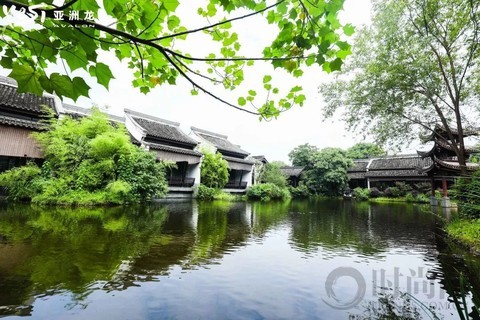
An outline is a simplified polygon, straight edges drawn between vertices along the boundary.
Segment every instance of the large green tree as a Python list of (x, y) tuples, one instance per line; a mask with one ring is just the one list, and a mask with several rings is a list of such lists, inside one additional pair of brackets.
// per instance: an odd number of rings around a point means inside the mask
[(374, 1), (372, 25), (358, 32), (351, 62), (342, 75), (334, 82), (321, 87), (321, 91), (327, 101), (326, 115), (331, 116), (336, 110), (343, 110), (345, 120), (349, 127), (375, 136), (378, 143), (389, 143), (393, 147), (419, 137), (418, 133), (433, 131), (436, 125), (444, 127), (451, 142), (455, 133), (459, 132), (460, 139), (451, 145), (461, 165), (465, 165), (465, 146), (463, 137), (464, 131), (469, 126), (478, 125), (480, 85), (480, 24), (479, 1), (464, 0), (386, 0)]
[(313, 165), (313, 157), (318, 151), (318, 147), (314, 146), (307, 143), (306, 144), (300, 145), (293, 149), (288, 155), (290, 160), (294, 166), (302, 166), (306, 168), (304, 169), (310, 169)]
[(333, 196), (340, 195), (348, 183), (347, 169), (353, 165), (353, 161), (347, 157), (347, 152), (338, 148), (325, 148), (320, 150), (316, 147), (308, 144), (304, 144), (293, 149), (289, 154), (290, 159), (294, 165), (305, 166), (304, 175), (304, 183), (312, 193)]
[[(260, 61), (270, 62), (274, 68), (281, 68), (295, 77), (302, 76), (304, 68), (313, 65), (318, 65), (328, 72), (341, 69), (344, 58), (350, 54), (350, 46), (344, 39), (355, 31), (350, 24), (342, 26), (338, 19), (338, 12), (342, 9), (344, 0), (283, 0), (268, 2), (261, 0), (212, 0), (197, 2), (186, 1), (181, 5), (189, 6), (188, 11), (201, 18), (202, 26), (190, 26), (191, 16), (180, 16), (180, 0), (106, 0), (98, 2), (91, 0), (66, 0), (60, 5), (52, 0), (1, 0), (0, 18), (18, 11), (26, 14), (36, 23), (34, 28), (28, 28), (16, 18), (1, 30), (0, 53), (2, 67), (11, 70), (10, 76), (17, 80), (20, 92), (31, 92), (41, 95), (44, 91), (76, 100), (79, 96), (88, 96), (90, 88), (81, 76), (75, 76), (70, 73), (78, 69), (86, 71), (108, 90), (110, 80), (114, 77), (108, 65), (96, 60), (102, 52), (111, 52), (132, 70), (134, 76), (133, 85), (145, 93), (159, 85), (176, 83), (179, 77), (186, 79), (192, 86), (192, 94), (204, 93), (229, 106), (268, 118), (275, 117), (295, 104), (302, 105), (305, 99), (301, 86), (297, 85), (286, 91), (280, 90), (269, 74), (260, 75), (263, 79), (264, 94), (257, 94), (255, 88), (245, 90), (246, 94), (238, 94), (236, 101), (230, 101), (213, 91), (207, 84), (219, 84), (228, 90), (237, 89), (244, 79), (244, 68)], [(240, 28), (255, 16), (262, 16), (274, 31), (272, 43), (263, 44), (256, 56), (244, 56), (241, 49), (247, 39), (240, 39), (235, 28)], [(188, 45), (188, 41), (199, 34), (208, 36), (204, 47), (211, 47), (211, 52), (205, 55), (200, 52), (198, 45)], [(64, 65), (64, 73), (50, 73), (45, 70), (51, 64)]]
[(381, 147), (375, 144), (371, 143), (358, 143), (353, 146), (347, 149), (347, 156), (352, 159), (367, 159), (372, 157), (385, 155), (386, 153)]

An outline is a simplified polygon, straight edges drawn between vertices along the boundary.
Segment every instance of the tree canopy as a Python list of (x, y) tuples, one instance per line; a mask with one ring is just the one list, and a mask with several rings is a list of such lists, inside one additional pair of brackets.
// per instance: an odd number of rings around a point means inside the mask
[(348, 182), (347, 169), (353, 165), (353, 161), (347, 157), (347, 152), (338, 148), (326, 148), (319, 150), (318, 148), (307, 143), (297, 147), (289, 153), (289, 157), (294, 165), (304, 166), (304, 183), (312, 193), (330, 196), (335, 196), (341, 194)]
[(317, 147), (306, 143), (307, 144), (300, 145), (292, 150), (288, 155), (290, 160), (294, 166), (302, 166), (308, 169), (312, 166), (314, 154), (319, 151)]
[(228, 183), (229, 177), (229, 170), (227, 161), (223, 159), (220, 153), (214, 153), (203, 151), (204, 156), (201, 165), (201, 184), (205, 186), (210, 188), (221, 189)]
[[(191, 83), (191, 93), (195, 95), (201, 92), (227, 105), (268, 119), (276, 116), (295, 105), (302, 105), (305, 99), (301, 86), (296, 85), (286, 91), (280, 90), (271, 74), (262, 74), (264, 92), (260, 95), (256, 87), (245, 90), (246, 94), (238, 94), (234, 102), (222, 97), (209, 85), (219, 85), (228, 90), (237, 89), (244, 79), (244, 69), (262, 61), (271, 63), (273, 67), (283, 69), (294, 77), (301, 77), (306, 67), (317, 65), (327, 72), (340, 70), (344, 60), (351, 52), (345, 38), (355, 32), (351, 24), (342, 25), (338, 19), (338, 12), (342, 9), (344, 0), (281, 0), (274, 2), (250, 0), (237, 1), (227, 0), (211, 0), (199, 2), (196, 14), (203, 21), (201, 26), (190, 26), (189, 21), (194, 20), (180, 11), (180, 0), (105, 0), (101, 2), (90, 0), (68, 0), (60, 5), (55, 5), (53, 0), (1, 0), (0, 18), (22, 13), (34, 22), (34, 27), (19, 23), (18, 15), (2, 28), (0, 40), (1, 67), (12, 71), (9, 76), (17, 80), (19, 92), (31, 92), (41, 95), (44, 91), (75, 100), (81, 96), (88, 97), (90, 87), (82, 76), (76, 76), (78, 70), (85, 70), (101, 85), (108, 89), (110, 81), (115, 77), (108, 65), (97, 60), (102, 53), (111, 52), (131, 69), (134, 76), (133, 86), (145, 93), (158, 86), (166, 84), (175, 85), (180, 77)], [(276, 30), (271, 43), (262, 44), (256, 56), (246, 56), (241, 49), (247, 39), (241, 39), (235, 30), (255, 16), (261, 16), (268, 25)], [(201, 33), (208, 37), (204, 47), (213, 49), (207, 55), (203, 54), (198, 46), (187, 45), (191, 38)], [(48, 72), (47, 67), (52, 64), (63, 65), (63, 72)], [(191, 2), (185, 1), (185, 6), (192, 6)]]
[(379, 144), (387, 143), (394, 147), (417, 138), (420, 132), (432, 132), (437, 124), (444, 127), (449, 136), (447, 140), (454, 141), (452, 132), (458, 131), (460, 139), (451, 145), (458, 157), (460, 164), (465, 164), (465, 158), (463, 134), (465, 127), (478, 126), (480, 87), (480, 24), (480, 2), (468, 0), (388, 0), (384, 1), (374, 1), (372, 25), (363, 29), (358, 32), (351, 61), (335, 82), (321, 86), (321, 91), (327, 103), (325, 114), (331, 117), (337, 110), (342, 112), (348, 127), (374, 136)]
[(347, 149), (347, 156), (351, 159), (365, 159), (372, 158), (372, 157), (385, 155), (386, 153), (382, 148), (375, 144), (371, 143), (358, 143), (353, 146)]

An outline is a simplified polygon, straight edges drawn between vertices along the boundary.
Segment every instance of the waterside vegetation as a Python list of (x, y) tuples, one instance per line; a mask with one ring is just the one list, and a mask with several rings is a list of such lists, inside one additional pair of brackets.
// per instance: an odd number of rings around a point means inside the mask
[(167, 164), (157, 161), (154, 154), (146, 151), (131, 143), (130, 138), (124, 126), (120, 124), (112, 124), (102, 112), (94, 110), (92, 116), (82, 118), (78, 120), (68, 117), (58, 120), (52, 117), (48, 122), (48, 130), (33, 134), (42, 148), (45, 160), (41, 166), (31, 163), (26, 166), (15, 168), (0, 174), (0, 185), (7, 187), (9, 191), (9, 198), (16, 201), (30, 201), (41, 204), (70, 205), (102, 205), (132, 203), (151, 200), (155, 196), (161, 196), (167, 193), (167, 183), (165, 179), (165, 169)]

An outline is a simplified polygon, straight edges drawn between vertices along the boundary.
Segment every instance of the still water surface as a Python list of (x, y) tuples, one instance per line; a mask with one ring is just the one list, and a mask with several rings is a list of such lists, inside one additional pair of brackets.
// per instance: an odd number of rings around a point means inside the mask
[[(0, 206), (0, 317), (26, 316), (36, 319), (363, 319), (380, 318), (390, 307), (407, 318), (424, 319), (458, 319), (458, 314), (452, 299), (466, 291), (467, 303), (480, 298), (469, 293), (480, 288), (480, 259), (469, 255), (454, 245), (446, 242), (438, 233), (439, 220), (424, 207), (404, 204), (380, 205), (339, 201), (316, 200), (299, 202), (265, 204), (257, 203), (225, 203), (167, 202), (145, 207), (85, 209), (43, 208), (14, 205)], [(459, 280), (459, 271), (467, 276), (463, 286)]]

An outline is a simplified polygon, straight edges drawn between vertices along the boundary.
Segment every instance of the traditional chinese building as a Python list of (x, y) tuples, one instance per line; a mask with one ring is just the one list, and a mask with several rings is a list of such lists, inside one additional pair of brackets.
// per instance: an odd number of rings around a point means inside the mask
[(33, 161), (39, 163), (43, 157), (41, 150), (39, 146), (31, 134), (45, 129), (45, 125), (41, 121), (48, 112), (53, 112), (54, 116), (58, 116), (59, 110), (61, 107), (58, 99), (51, 95), (38, 96), (30, 93), (21, 93), (17, 92), (17, 83), (12, 79), (0, 76), (0, 172), (10, 169), (14, 167), (24, 165), (28, 161)]
[[(468, 175), (480, 168), (478, 163), (468, 162), (469, 154), (480, 152), (477, 148), (469, 147), (465, 147), (465, 156), (467, 161), (463, 167), (459, 162), (453, 146), (458, 145), (459, 137), (458, 131), (452, 130), (453, 141), (449, 136), (444, 128), (437, 125), (434, 130), (430, 135), (420, 137), (424, 142), (433, 141), (431, 149), (424, 151), (417, 151), (418, 155), (425, 159), (429, 159), (428, 165), (421, 167), (420, 172), (428, 176), (432, 184), (432, 202), (434, 197), (434, 192), (441, 180), (442, 184), (443, 194), (444, 199), (441, 206), (448, 206), (448, 196), (447, 191), (448, 185), (452, 184), (456, 178), (462, 175)], [(464, 137), (478, 135), (478, 131), (466, 130), (463, 134)]]
[(254, 162), (251, 160), (247, 159), (249, 153), (243, 150), (237, 145), (234, 144), (229, 141), (227, 136), (194, 127), (191, 127), (191, 131), (190, 135), (200, 142), (198, 148), (208, 150), (211, 152), (219, 152), (228, 163), (229, 169), (229, 181), (225, 187), (226, 191), (231, 192), (244, 192), (248, 186), (250, 186), (252, 182), (252, 174)]
[(285, 166), (280, 168), (280, 169), (282, 173), (286, 178), (289, 185), (293, 187), (298, 187), (299, 184), (301, 180), (303, 171), (304, 171), (304, 167), (298, 166)]
[(416, 183), (430, 181), (426, 173), (419, 172), (419, 168), (429, 165), (430, 159), (423, 159), (417, 155), (398, 155), (396, 156), (387, 156), (369, 159), (355, 160), (353, 166), (347, 170), (347, 175), (350, 181), (348, 185), (352, 188), (358, 187), (369, 188), (375, 187), (382, 189), (395, 184), (395, 182)]
[(169, 188), (169, 196), (176, 197), (193, 196), (194, 186), (200, 184), (200, 166), (202, 154), (194, 149), (198, 146), (198, 142), (190, 137), (181, 130), (178, 123), (133, 111), (125, 108), (125, 124), (134, 141), (148, 150), (155, 152), (158, 160), (172, 162), (177, 166), (168, 170), (167, 177)]

